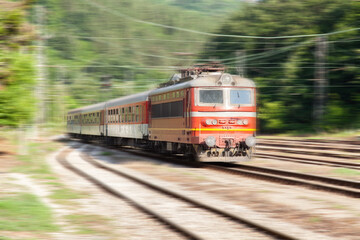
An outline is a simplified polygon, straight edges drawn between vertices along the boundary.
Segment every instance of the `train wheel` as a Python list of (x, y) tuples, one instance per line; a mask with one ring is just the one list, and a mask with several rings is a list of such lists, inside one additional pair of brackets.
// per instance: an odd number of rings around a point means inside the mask
[(251, 147), (245, 151), (246, 153), (246, 157), (250, 160), (251, 160), (253, 153), (253, 148), (255, 147)]
[(197, 162), (199, 161), (199, 157), (198, 153), (194, 147), (193, 145), (189, 145), (188, 144), (186, 153), (185, 155), (187, 160), (193, 162)]

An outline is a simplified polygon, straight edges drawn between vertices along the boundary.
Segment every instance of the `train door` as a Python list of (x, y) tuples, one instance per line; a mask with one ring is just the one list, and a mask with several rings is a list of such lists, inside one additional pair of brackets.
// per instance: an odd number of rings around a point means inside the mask
[(105, 136), (108, 136), (108, 111), (109, 111), (105, 106), (104, 117), (104, 129), (105, 127), (104, 132)]
[(99, 128), (100, 134), (102, 137), (104, 134), (104, 110), (101, 110), (100, 115), (100, 124)]
[(82, 115), (80, 112), (79, 117), (79, 131), (78, 129), (80, 135), (82, 131)]
[(190, 89), (188, 89), (186, 90), (185, 109), (185, 124), (186, 128), (190, 128), (191, 122), (190, 114), (191, 108), (191, 100)]

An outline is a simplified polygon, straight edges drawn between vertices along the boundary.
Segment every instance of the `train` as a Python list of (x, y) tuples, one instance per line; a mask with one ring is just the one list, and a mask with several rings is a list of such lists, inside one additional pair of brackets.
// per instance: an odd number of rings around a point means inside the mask
[(103, 102), (71, 110), (67, 114), (67, 133), (73, 138), (91, 141), (96, 140), (113, 146), (131, 146), (167, 154), (181, 155), (195, 161), (213, 161), (230, 162), (251, 160), (256, 144), (256, 87), (254, 81), (249, 79), (227, 73), (224, 67), (196, 65), (182, 70), (172, 76), (168, 82), (161, 85), (156, 89)]

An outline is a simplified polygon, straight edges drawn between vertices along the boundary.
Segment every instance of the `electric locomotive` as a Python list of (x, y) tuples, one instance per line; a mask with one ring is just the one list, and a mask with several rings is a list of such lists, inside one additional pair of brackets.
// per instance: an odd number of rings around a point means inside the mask
[(224, 69), (218, 66), (212, 67), (198, 66), (194, 68), (181, 70), (181, 75), (175, 75), (171, 81), (164, 87), (151, 91), (149, 95), (150, 104), (149, 140), (169, 151), (190, 153), (200, 160), (231, 161), (250, 159), (256, 142), (255, 138), (256, 126), (256, 114), (255, 85), (253, 81), (239, 76), (224, 73)]
[(112, 100), (102, 103), (70, 111), (68, 115), (68, 132), (74, 137), (86, 139), (98, 139), (114, 145), (131, 145), (150, 149), (160, 152), (186, 155), (191, 158), (202, 161), (227, 161), (250, 160), (256, 141), (255, 137), (256, 129), (256, 89), (253, 81), (239, 76), (226, 73), (224, 68), (219, 65), (197, 65), (191, 68), (182, 70), (159, 88), (151, 91)]

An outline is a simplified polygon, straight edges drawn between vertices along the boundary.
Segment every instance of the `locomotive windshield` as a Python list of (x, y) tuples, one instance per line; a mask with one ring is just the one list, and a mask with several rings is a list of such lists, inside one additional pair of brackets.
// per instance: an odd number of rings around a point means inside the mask
[(215, 103), (222, 104), (223, 102), (223, 90), (200, 90), (200, 103), (211, 103), (209, 104)]
[(250, 104), (252, 103), (251, 98), (251, 90), (230, 90), (230, 103), (233, 104)]

